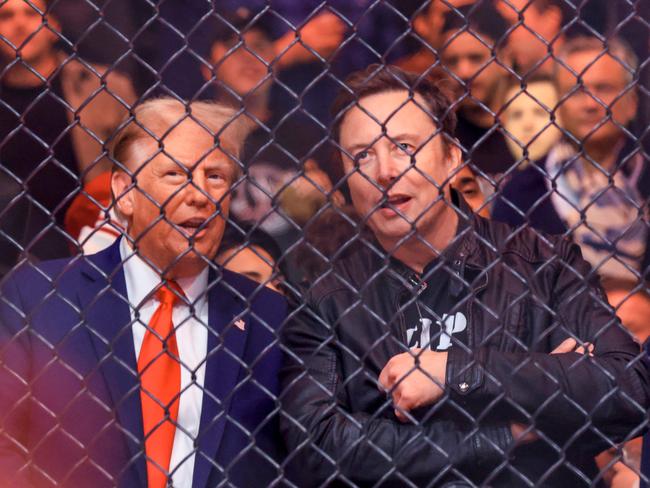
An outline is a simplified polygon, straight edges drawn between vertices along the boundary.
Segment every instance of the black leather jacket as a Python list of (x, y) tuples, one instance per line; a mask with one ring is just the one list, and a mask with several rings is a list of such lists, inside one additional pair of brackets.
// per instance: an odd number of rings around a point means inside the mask
[[(353, 483), (360, 486), (590, 486), (597, 473), (593, 456), (615, 443), (642, 434), (650, 398), (649, 365), (640, 353), (640, 347), (622, 327), (609, 307), (593, 271), (581, 257), (578, 247), (563, 239), (540, 236), (529, 230), (514, 232), (509, 226), (470, 216), (447, 261), (459, 278), (472, 276), (471, 295), (457, 298), (468, 300), (468, 348), (453, 346), (448, 353), (445, 396), (439, 402), (414, 413), (417, 421), (404, 424), (396, 420), (390, 400), (378, 388), (378, 375), (391, 357), (406, 350), (403, 306), (416, 293), (420, 277), (398, 261), (387, 258), (380, 246), (369, 243), (338, 263), (314, 284), (283, 333), (289, 355), (284, 369), (281, 426), (290, 452), (288, 466), (300, 486)], [(569, 336), (595, 345), (593, 357), (572, 353), (551, 356), (549, 352)], [(510, 429), (511, 421), (534, 426), (539, 440), (528, 444), (514, 443)]]

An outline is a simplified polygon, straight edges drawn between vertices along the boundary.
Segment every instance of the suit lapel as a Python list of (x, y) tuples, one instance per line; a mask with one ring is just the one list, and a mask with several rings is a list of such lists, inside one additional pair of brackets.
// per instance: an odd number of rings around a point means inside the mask
[(208, 318), (209, 328), (207, 350), (207, 359), (198, 448), (195, 463), (193, 488), (202, 488), (206, 486), (210, 472), (216, 465), (223, 468), (216, 456), (228, 422), (227, 416), (232, 398), (236, 393), (235, 389), (240, 372), (249, 327), (242, 329), (233, 324), (240, 319), (247, 321), (245, 301), (239, 297), (233, 285), (228, 283), (225, 277), (212, 270), (209, 277)]
[(141, 486), (146, 486), (146, 468), (143, 447), (143, 429), (137, 369), (131, 324), (131, 318), (124, 274), (121, 264), (118, 241), (105, 251), (88, 258), (81, 275), (86, 280), (79, 293), (80, 302), (85, 314), (85, 321), (98, 359), (99, 369), (105, 380), (112, 399), (118, 422), (121, 427)]

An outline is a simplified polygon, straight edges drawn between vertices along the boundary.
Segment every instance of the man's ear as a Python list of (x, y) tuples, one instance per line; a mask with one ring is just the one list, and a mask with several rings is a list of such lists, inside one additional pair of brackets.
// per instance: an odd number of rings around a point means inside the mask
[(447, 155), (446, 162), (448, 169), (448, 173), (450, 177), (450, 182), (454, 181), (458, 172), (458, 169), (460, 166), (462, 158), (462, 152), (460, 149), (458, 140), (454, 139), (454, 140), (447, 142)]
[(133, 199), (135, 194), (132, 187), (132, 177), (123, 170), (116, 170), (112, 172), (111, 181), (111, 186), (116, 208), (119, 214), (129, 221), (133, 215), (134, 203)]

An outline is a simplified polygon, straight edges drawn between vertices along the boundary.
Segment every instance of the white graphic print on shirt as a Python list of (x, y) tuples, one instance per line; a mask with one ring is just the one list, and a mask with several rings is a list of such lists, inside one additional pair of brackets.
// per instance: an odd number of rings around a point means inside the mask
[[(459, 333), (465, 330), (467, 325), (467, 320), (463, 313), (458, 312), (452, 315), (443, 314), (442, 318), (442, 322), (436, 321), (441, 330), (438, 345), (433, 350), (442, 351), (449, 349), (452, 344), (451, 338), (453, 334)], [(431, 326), (433, 322), (431, 319), (422, 317), (418, 320), (421, 323), (412, 328), (407, 328), (407, 344), (411, 345), (411, 348), (422, 348), (431, 346)], [(417, 332), (419, 332), (419, 338), (412, 344), (412, 339)]]

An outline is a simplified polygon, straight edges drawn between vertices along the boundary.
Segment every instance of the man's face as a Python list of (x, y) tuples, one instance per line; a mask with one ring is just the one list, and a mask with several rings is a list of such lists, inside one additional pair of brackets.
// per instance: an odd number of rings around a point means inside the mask
[[(448, 179), (459, 162), (460, 154), (456, 147), (449, 148), (449, 153), (445, 152), (442, 136), (435, 135), (437, 128), (428, 112), (423, 99), (418, 95), (411, 101), (407, 91), (396, 91), (376, 94), (364, 97), (359, 101), (361, 108), (355, 107), (349, 110), (343, 120), (340, 131), (340, 139), (344, 169), (349, 176), (348, 183), (355, 209), (363, 217), (369, 217), (368, 224), (382, 244), (391, 243), (409, 234), (415, 225), (419, 235), (426, 238), (434, 223), (447, 204), (441, 197), (441, 186), (447, 187)], [(443, 192), (448, 197), (448, 188)], [(381, 129), (385, 123), (385, 134)]]
[(113, 190), (118, 200), (118, 207), (129, 223), (128, 233), (135, 241), (140, 255), (149, 260), (162, 272), (172, 277), (192, 276), (200, 272), (215, 255), (222, 237), (229, 207), (231, 183), (235, 177), (235, 164), (222, 151), (214, 148), (213, 137), (195, 122), (186, 118), (163, 139), (164, 153), (156, 153), (159, 145), (151, 139), (136, 142), (131, 150), (130, 168), (136, 168), (136, 188), (130, 190), (131, 177), (122, 171), (117, 171), (113, 177)]
[(274, 54), (272, 42), (260, 31), (254, 29), (243, 33), (243, 44), (231, 51), (237, 44), (238, 40), (226, 44), (219, 42), (212, 47), (211, 62), (216, 68), (216, 76), (219, 81), (240, 96), (245, 96), (260, 85), (269, 72), (268, 64), (273, 60)]
[(521, 70), (527, 71), (533, 68), (542, 60), (548, 56), (548, 49), (560, 32), (562, 25), (562, 13), (559, 7), (551, 5), (542, 12), (529, 0), (499, 0), (495, 4), (500, 14), (512, 25), (516, 27), (508, 33), (508, 43), (511, 48), (513, 58)]
[[(584, 51), (567, 56), (566, 64), (582, 78), (582, 86), (579, 86), (579, 79), (566, 68), (559, 67), (557, 78), (561, 96), (559, 109), (564, 127), (577, 139), (584, 140), (586, 144), (608, 144), (620, 137), (621, 129), (616, 124), (623, 126), (629, 123), (636, 114), (637, 100), (635, 93), (629, 90), (625, 92), (627, 82), (626, 71), (621, 63), (607, 54), (600, 57), (601, 53), (597, 51)], [(611, 110), (611, 119), (607, 115), (608, 106)]]
[(558, 102), (557, 88), (549, 81), (529, 83), (524, 92), (518, 87), (513, 87), (507, 91), (505, 98), (508, 105), (505, 107), (501, 117), (505, 131), (512, 137), (507, 137), (506, 141), (511, 151), (518, 159), (522, 158), (524, 147), (527, 148), (529, 160), (536, 160), (544, 156), (561, 136), (559, 129), (551, 123), (551, 115)]
[[(43, 18), (39, 10), (43, 13), (46, 7), (44, 0), (33, 0), (31, 5), (25, 0), (6, 0), (0, 4), (0, 36), (5, 39), (0, 39), (0, 51), (5, 59), (15, 59), (18, 52), (27, 63), (34, 62), (44, 55), (49, 54), (56, 39), (56, 35), (49, 29), (43, 25)], [(55, 21), (51, 17), (47, 20), (53, 27), (57, 29)]]
[[(491, 108), (497, 95), (497, 90), (499, 82), (508, 72), (493, 59), (491, 49), (469, 32), (456, 33), (451, 31), (445, 37), (445, 44), (442, 49), (441, 58), (443, 66), (461, 80), (452, 84), (457, 98), (466, 93), (470, 95), (462, 100), (460, 108), (474, 106), (480, 102)], [(494, 41), (481, 36), (486, 43), (490, 44)]]
[(445, 0), (445, 2), (435, 1), (431, 1), (426, 9), (414, 19), (413, 26), (416, 32), (425, 39), (433, 47), (438, 48), (442, 41), (442, 34), (441, 30), (445, 20), (444, 15), (452, 8), (458, 8), (472, 3), (476, 0)]
[(489, 210), (489, 206), (485, 205), (485, 195), (479, 183), (478, 179), (468, 166), (461, 167), (453, 179), (453, 186), (463, 197), (472, 210), (481, 216), (486, 218), (490, 218)]

